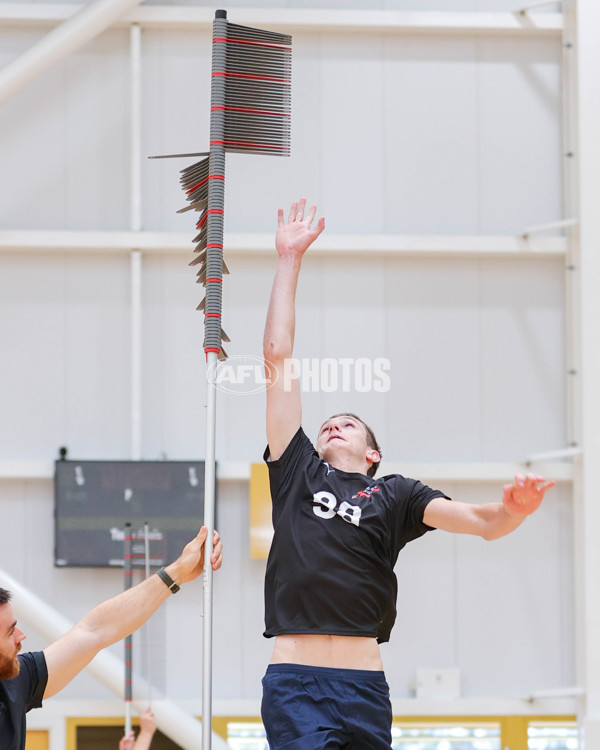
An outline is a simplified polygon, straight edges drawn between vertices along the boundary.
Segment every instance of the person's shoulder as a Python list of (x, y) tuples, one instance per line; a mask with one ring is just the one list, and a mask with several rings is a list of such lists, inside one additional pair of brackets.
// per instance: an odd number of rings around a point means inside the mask
[(45, 656), (43, 651), (27, 652), (19, 654), (18, 658), (20, 663), (20, 670), (19, 675), (30, 681), (47, 680), (47, 668)]
[(423, 485), (420, 481), (403, 475), (398, 473), (385, 475), (378, 479), (377, 477), (374, 479), (386, 487), (398, 499), (403, 499), (408, 498), (414, 493), (415, 489)]
[(274, 460), (270, 459), (270, 453), (268, 445), (263, 456), (265, 462), (270, 466), (275, 467), (280, 464), (285, 464), (291, 456), (296, 456), (299, 454), (309, 454), (314, 453), (316, 456), (316, 450), (313, 444), (304, 431), (303, 427), (300, 426), (278, 459)]

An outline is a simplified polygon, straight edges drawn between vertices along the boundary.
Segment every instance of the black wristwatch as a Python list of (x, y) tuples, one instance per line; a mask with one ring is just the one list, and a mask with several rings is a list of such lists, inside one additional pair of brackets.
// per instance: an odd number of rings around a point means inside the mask
[(166, 571), (164, 567), (161, 567), (156, 573), (170, 590), (173, 595), (181, 589), (173, 580)]

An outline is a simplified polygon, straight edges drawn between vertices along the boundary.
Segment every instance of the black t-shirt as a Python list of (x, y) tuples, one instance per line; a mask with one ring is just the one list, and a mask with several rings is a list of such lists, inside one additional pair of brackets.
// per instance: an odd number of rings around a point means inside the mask
[(20, 667), (19, 675), (12, 679), (0, 681), (0, 750), (24, 750), (26, 735), (26, 712), (32, 709), (41, 707), (43, 695), (46, 687), (48, 677), (45, 657), (43, 652), (29, 652), (18, 656)]
[(394, 474), (375, 479), (359, 473), (350, 473), (335, 469), (321, 459), (301, 427), (278, 460), (270, 462), (268, 447), (264, 456), (269, 468), (274, 535), (268, 559), (265, 580), (265, 638), (283, 634), (322, 634), (376, 637), (380, 643), (388, 641), (396, 616), (397, 581), (393, 570), (399, 552), (408, 542), (421, 536), (432, 528), (423, 523), (424, 509), (432, 498), (448, 496), (415, 480)]

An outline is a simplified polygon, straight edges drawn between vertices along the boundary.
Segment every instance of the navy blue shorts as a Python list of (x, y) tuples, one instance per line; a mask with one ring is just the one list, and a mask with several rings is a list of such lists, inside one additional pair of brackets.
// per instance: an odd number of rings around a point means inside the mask
[(291, 664), (271, 664), (268, 668), (263, 681), (262, 717), (271, 750), (388, 750), (391, 746), (391, 732), (392, 714), (388, 684), (382, 671), (325, 668)]

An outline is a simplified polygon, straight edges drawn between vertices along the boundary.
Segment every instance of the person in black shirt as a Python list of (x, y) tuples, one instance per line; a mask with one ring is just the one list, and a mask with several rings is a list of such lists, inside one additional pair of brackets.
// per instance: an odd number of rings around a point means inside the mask
[(393, 570), (399, 551), (408, 542), (433, 529), (478, 535), (490, 541), (512, 532), (540, 505), (545, 491), (555, 483), (537, 475), (517, 476), (513, 484), (505, 485), (501, 503), (477, 505), (451, 501), (444, 493), (396, 474), (374, 479), (382, 454), (372, 431), (356, 414), (338, 414), (324, 421), (314, 446), (301, 429), (302, 410), (298, 378), (284, 378), (286, 360), (292, 358), (295, 327), (295, 296), (303, 254), (324, 229), (323, 217), (313, 226), (317, 206), (311, 206), (305, 216), (306, 200), (292, 203), (287, 222), (279, 209), (276, 247), (279, 258), (267, 315), (263, 346), (268, 378), (275, 368), (279, 375), (267, 390), (267, 449), (264, 456), (269, 468), (274, 532), (265, 579), (265, 637), (276, 637), (271, 661), (263, 680), (262, 716), (271, 750), (382, 750), (391, 746), (391, 707), (378, 644), (387, 641), (395, 619), (397, 584)]
[[(5, 750), (25, 750), (26, 714), (30, 709), (42, 707), (42, 700), (51, 697), (67, 685), (93, 658), (100, 650), (122, 639), (142, 626), (167, 598), (178, 590), (179, 585), (197, 578), (202, 571), (204, 562), (204, 544), (208, 530), (203, 526), (197, 536), (187, 544), (177, 560), (136, 586), (97, 606), (86, 615), (66, 634), (40, 652), (20, 654), (22, 641), (27, 637), (18, 626), (10, 601), (11, 593), (0, 587), (0, 749)], [(210, 563), (215, 571), (222, 564), (222, 545), (216, 530), (213, 539), (214, 548)]]

